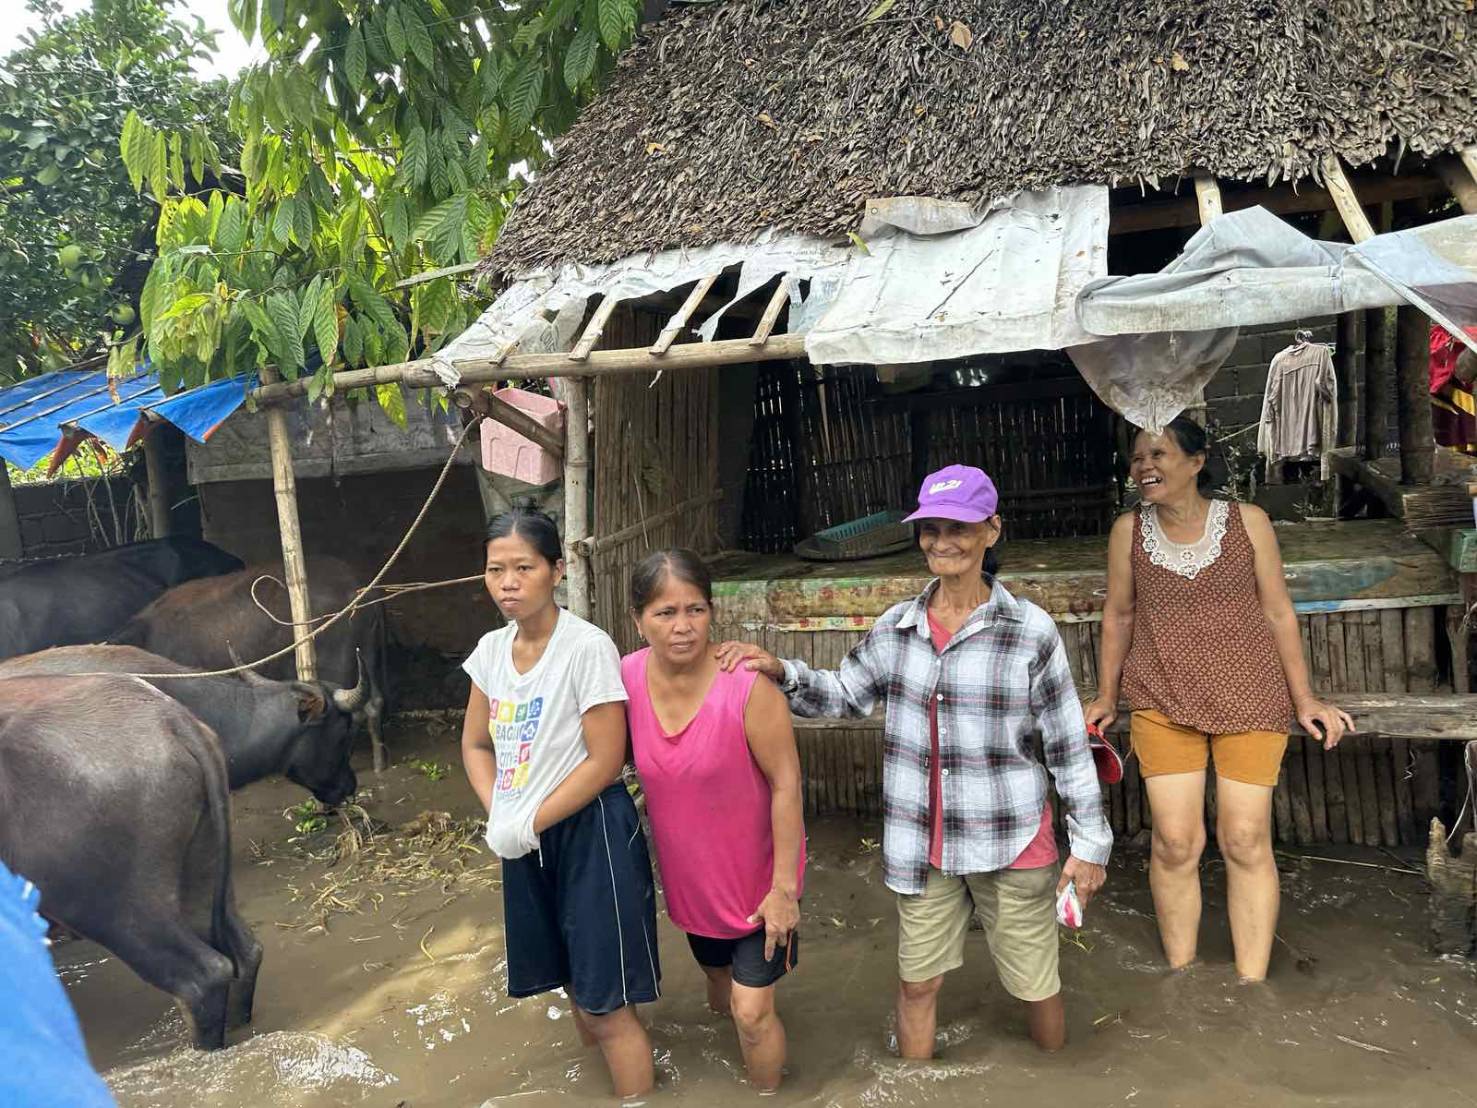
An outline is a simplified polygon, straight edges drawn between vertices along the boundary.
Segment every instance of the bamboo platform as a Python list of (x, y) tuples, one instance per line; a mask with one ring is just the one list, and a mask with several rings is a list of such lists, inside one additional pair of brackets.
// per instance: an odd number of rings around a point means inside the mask
[[(1453, 674), (1466, 672), (1465, 636), (1458, 634), (1460, 586), (1445, 557), (1406, 533), (1397, 520), (1304, 523), (1276, 529), (1316, 689), (1353, 711), (1361, 729), (1331, 753), (1301, 734), (1292, 737), (1273, 803), (1277, 840), (1305, 845), (1325, 842), (1424, 846), (1430, 819), (1440, 810), (1443, 757), (1457, 760), (1454, 740), (1477, 737), (1477, 700), (1450, 695), (1469, 691)], [(717, 560), (715, 637), (753, 640), (782, 657), (801, 657), (818, 667), (833, 668), (887, 607), (917, 595), (928, 579), (920, 554), (912, 552), (852, 563), (813, 563), (786, 556), (728, 555)], [(1105, 587), (1106, 540), (1087, 538), (1008, 542), (1001, 547), (1002, 580), (1013, 593), (1041, 605), (1057, 620), (1079, 688), (1095, 687), (1097, 652)], [(797, 721), (808, 812), (877, 816), (881, 814), (882, 736), (878, 720)], [(1114, 833), (1130, 838), (1150, 826), (1147, 798), (1136, 759), (1129, 760), (1124, 781), (1105, 791)], [(1207, 789), (1207, 816), (1214, 825), (1214, 783)]]

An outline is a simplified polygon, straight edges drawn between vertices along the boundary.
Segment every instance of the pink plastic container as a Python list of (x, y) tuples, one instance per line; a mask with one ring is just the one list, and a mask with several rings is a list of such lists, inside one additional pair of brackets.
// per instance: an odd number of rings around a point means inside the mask
[[(559, 479), (562, 473), (559, 461), (534, 442), (503, 424), (487, 418), (481, 426), (482, 467), (488, 471), (534, 485), (543, 485)], [(564, 412), (558, 402), (549, 397), (515, 388), (503, 388), (492, 395), (522, 410), (556, 434), (563, 436)]]

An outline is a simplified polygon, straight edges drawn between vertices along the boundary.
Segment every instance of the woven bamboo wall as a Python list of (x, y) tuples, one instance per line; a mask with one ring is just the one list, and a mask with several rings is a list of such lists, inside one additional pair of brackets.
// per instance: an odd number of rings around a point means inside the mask
[[(1290, 741), (1283, 773), (1274, 792), (1275, 836), (1282, 843), (1353, 843), (1374, 846), (1425, 845), (1428, 823), (1439, 807), (1441, 774), (1436, 743), (1347, 738), (1334, 753), (1298, 736)], [(1437, 671), (1448, 631), (1446, 608), (1414, 607), (1301, 616), (1299, 621), (1316, 689), (1336, 698), (1339, 692), (1413, 692), (1452, 691), (1450, 680)], [(882, 734), (876, 725), (831, 721), (798, 729), (807, 811), (813, 814), (843, 813), (874, 817), (881, 815)], [(835, 668), (860, 635), (854, 631), (753, 631), (737, 625), (715, 627), (715, 639), (736, 638), (759, 643), (781, 657), (799, 657), (820, 668)], [(1130, 837), (1150, 827), (1148, 803), (1136, 759), (1130, 758), (1123, 782), (1104, 791), (1114, 834)], [(1075, 677), (1082, 686), (1093, 686), (1101, 623), (1075, 622), (1059, 625)], [(1215, 796), (1213, 774), (1206, 799), (1207, 819), (1214, 826)]]
[[(716, 423), (716, 370), (686, 369), (653, 380), (645, 376), (598, 378), (593, 397), (592, 472), (594, 476), (593, 535), (611, 535), (685, 501), (713, 492), (718, 487), (717, 452), (714, 446)], [(595, 622), (610, 631), (623, 653), (638, 646), (628, 613), (627, 589), (631, 571), (650, 550), (683, 545), (705, 553), (715, 549), (717, 528), (713, 501), (664, 520), (610, 548), (596, 551), (592, 574)], [(612, 348), (645, 346), (655, 341), (665, 318), (621, 307), (607, 323), (603, 345)]]

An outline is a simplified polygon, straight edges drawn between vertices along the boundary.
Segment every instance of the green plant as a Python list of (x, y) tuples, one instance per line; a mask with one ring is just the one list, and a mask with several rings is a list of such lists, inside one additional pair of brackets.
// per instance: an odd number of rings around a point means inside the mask
[(436, 782), (445, 778), (449, 772), (450, 767), (444, 764), (426, 760), (416, 760), (411, 762), (411, 767), (432, 782)]
[(294, 831), (300, 835), (315, 834), (326, 829), (328, 825), (327, 813), (316, 800), (310, 799), (288, 809), (283, 815), (294, 822)]

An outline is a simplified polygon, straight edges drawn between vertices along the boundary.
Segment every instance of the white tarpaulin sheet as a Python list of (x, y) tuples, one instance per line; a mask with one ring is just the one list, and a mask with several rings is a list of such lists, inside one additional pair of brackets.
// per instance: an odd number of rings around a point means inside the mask
[(1077, 301), (1078, 320), (1086, 331), (1103, 339), (1068, 350), (1075, 364), (1102, 399), (1136, 425), (1157, 430), (1189, 406), (1230, 353), (1238, 327), (1303, 320), (1355, 310), (1413, 302), (1442, 324), (1477, 324), (1477, 217), (1465, 216), (1411, 230), (1378, 235), (1357, 246), (1313, 240), (1259, 206), (1222, 215), (1198, 231), (1175, 260), (1158, 273), (1104, 278), (1089, 283)]
[[(726, 309), (783, 275), (791, 297), (790, 331), (806, 334), (807, 355), (817, 364), (923, 362), (989, 352), (1059, 348), (1086, 340), (1071, 308), (1083, 284), (1106, 273), (1107, 189), (1093, 186), (1025, 193), (974, 215), (964, 205), (908, 197), (872, 204), (864, 230), (865, 248), (770, 231), (751, 243), (666, 251), (595, 266), (572, 265), (530, 275), (506, 290), (470, 328), (436, 355), (438, 371), (449, 384), (456, 382), (456, 361), (499, 356), (512, 347), (525, 354), (572, 349), (590, 299), (599, 295), (629, 300), (690, 285), (708, 274), (739, 266), (738, 287), (732, 300), (693, 328), (705, 340), (711, 340)], [(809, 281), (808, 295), (801, 297), (800, 281)]]

